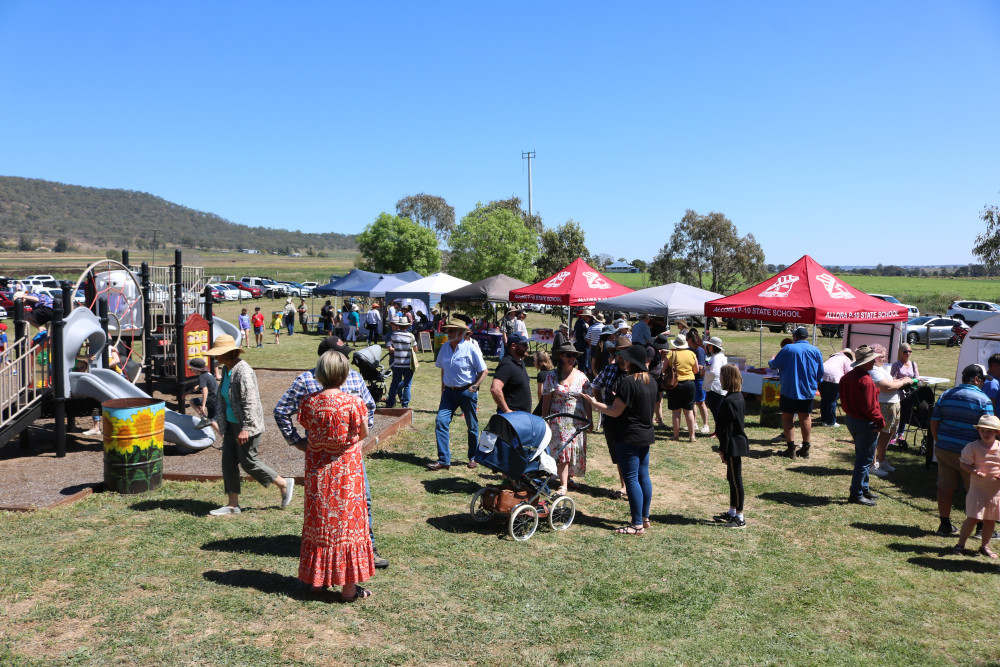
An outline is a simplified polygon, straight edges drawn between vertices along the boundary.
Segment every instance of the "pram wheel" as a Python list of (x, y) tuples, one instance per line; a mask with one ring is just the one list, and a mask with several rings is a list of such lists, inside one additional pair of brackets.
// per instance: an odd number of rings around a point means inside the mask
[(485, 500), (484, 496), (489, 487), (484, 487), (476, 492), (473, 496), (470, 505), (470, 512), (474, 520), (481, 523), (488, 521), (494, 516), (494, 511), (485, 506)]
[(560, 496), (551, 503), (548, 519), (549, 526), (553, 530), (565, 530), (571, 525), (575, 517), (575, 502), (568, 496)]
[(524, 541), (529, 539), (533, 535), (537, 528), (539, 522), (537, 509), (531, 504), (527, 503), (523, 503), (515, 507), (511, 513), (508, 526), (509, 535), (516, 541)]

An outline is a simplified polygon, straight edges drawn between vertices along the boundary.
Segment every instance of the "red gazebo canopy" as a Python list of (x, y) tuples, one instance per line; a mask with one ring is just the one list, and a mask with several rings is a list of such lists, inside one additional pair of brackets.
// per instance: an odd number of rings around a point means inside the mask
[(595, 304), (598, 300), (610, 298), (629, 293), (634, 291), (609, 279), (588, 265), (582, 258), (578, 258), (562, 270), (544, 280), (529, 286), (511, 290), (509, 296), (510, 302), (533, 303), (567, 306), (587, 306)]
[(892, 322), (908, 320), (909, 314), (905, 306), (890, 303), (868, 295), (841, 281), (806, 254), (783, 271), (751, 288), (735, 294), (705, 303), (705, 315), (709, 316), (782, 322), (792, 322), (816, 324), (868, 322)]

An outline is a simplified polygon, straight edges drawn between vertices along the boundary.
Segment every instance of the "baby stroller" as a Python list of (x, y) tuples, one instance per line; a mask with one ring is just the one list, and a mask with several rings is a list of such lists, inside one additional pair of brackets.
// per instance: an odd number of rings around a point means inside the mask
[(386, 392), (386, 378), (390, 377), (392, 373), (391, 369), (384, 367), (381, 362), (389, 356), (389, 352), (382, 356), (382, 347), (376, 344), (355, 351), (353, 355), (353, 362), (357, 367), (369, 390), (373, 399), (377, 403), (382, 399)]
[(494, 415), (481, 435), (479, 445), (473, 460), (506, 477), (503, 485), (483, 487), (472, 496), (470, 511), (474, 520), (483, 522), (508, 515), (508, 534), (516, 541), (527, 541), (536, 531), (540, 517), (547, 517), (550, 528), (554, 530), (566, 530), (575, 519), (575, 504), (571, 497), (556, 494), (548, 485), (549, 478), (556, 473), (556, 460), (545, 451), (552, 434), (547, 422), (558, 417), (568, 417), (580, 422), (571, 439), (556, 451), (556, 456), (577, 437), (591, 426), (591, 421), (573, 414), (561, 413), (542, 418), (525, 412), (513, 412)]
[(932, 450), (929, 444), (929, 425), (935, 399), (934, 392), (930, 387), (924, 385), (903, 394), (901, 401), (901, 412), (900, 421), (904, 425), (901, 437), (897, 438), (897, 445), (904, 449), (910, 447), (907, 439), (911, 430), (914, 434), (913, 441), (914, 446), (919, 445), (921, 454), (926, 454)]

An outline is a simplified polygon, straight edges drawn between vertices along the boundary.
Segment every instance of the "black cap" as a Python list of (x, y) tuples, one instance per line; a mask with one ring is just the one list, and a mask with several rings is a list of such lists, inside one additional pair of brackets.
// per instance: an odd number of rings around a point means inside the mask
[(519, 344), (528, 345), (528, 339), (523, 335), (519, 333), (508, 334), (507, 340), (508, 344), (519, 343)]
[(328, 351), (336, 351), (348, 356), (352, 349), (337, 336), (328, 336), (321, 341), (318, 347), (317, 355), (321, 356)]

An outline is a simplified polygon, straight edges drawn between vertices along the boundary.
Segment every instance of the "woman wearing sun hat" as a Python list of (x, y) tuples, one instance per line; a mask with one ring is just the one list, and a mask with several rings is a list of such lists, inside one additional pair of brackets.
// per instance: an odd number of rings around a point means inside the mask
[[(547, 418), (550, 414), (567, 413), (576, 414), (590, 419), (591, 413), (589, 406), (579, 398), (581, 394), (592, 394), (590, 381), (584, 373), (575, 367), (581, 354), (573, 345), (567, 344), (552, 351), (556, 368), (545, 380), (542, 391), (542, 416)], [(557, 457), (557, 469), (560, 482), (559, 493), (566, 494), (570, 477), (586, 475), (587, 440), (586, 433), (581, 433)], [(572, 438), (581, 422), (570, 418), (555, 418), (549, 424), (553, 434), (550, 448), (554, 451)]]
[(228, 504), (208, 513), (215, 516), (240, 513), (239, 496), (241, 489), (240, 468), (267, 488), (274, 483), (281, 492), (281, 508), (287, 507), (292, 498), (294, 483), (293, 478), (284, 478), (257, 458), (257, 452), (264, 430), (264, 416), (254, 370), (241, 357), (243, 349), (238, 346), (232, 336), (223, 334), (216, 338), (212, 348), (204, 353), (208, 356), (215, 356), (225, 368), (216, 396), (216, 413), (213, 427), (223, 435), (222, 454), (222, 472), (225, 492), (228, 496)]
[(668, 407), (671, 411), (672, 415), (673, 440), (679, 440), (680, 420), (683, 412), (691, 442), (695, 441), (695, 417), (694, 413), (695, 393), (695, 375), (699, 368), (696, 355), (689, 348), (685, 334), (679, 333), (671, 341), (669, 354), (661, 351), (661, 355), (666, 354), (663, 363), (673, 367), (677, 375), (677, 385), (667, 393)]

